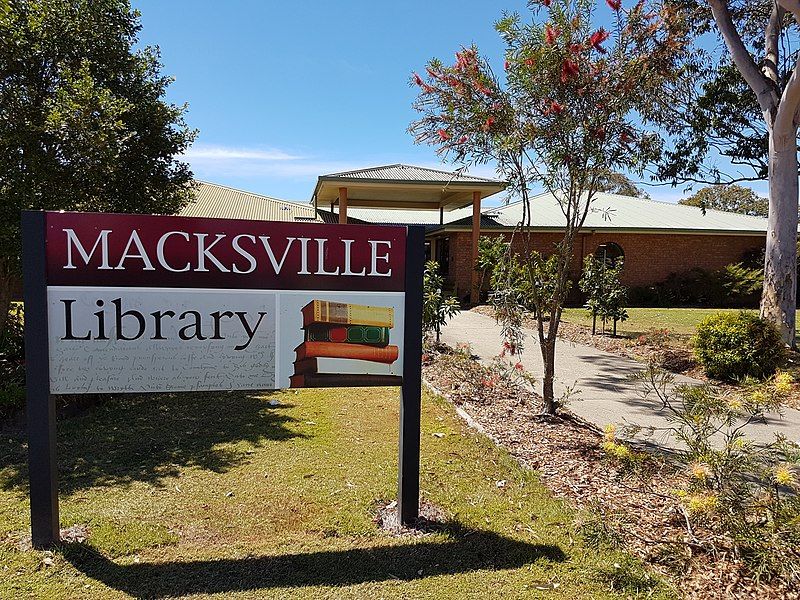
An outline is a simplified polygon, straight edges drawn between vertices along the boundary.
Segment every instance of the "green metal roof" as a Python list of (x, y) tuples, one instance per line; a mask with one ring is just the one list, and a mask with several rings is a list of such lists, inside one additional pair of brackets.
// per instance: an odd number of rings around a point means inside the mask
[[(709, 209), (704, 214), (701, 208), (613, 194), (598, 193), (593, 201), (583, 229), (623, 230), (634, 231), (650, 230), (657, 231), (755, 233), (766, 233), (767, 220), (763, 218)], [(561, 205), (552, 193), (544, 193), (529, 198), (533, 228), (553, 229), (563, 228), (565, 219)], [(522, 218), (522, 200), (494, 209), (486, 209), (482, 211), (485, 217), (489, 217), (501, 227), (514, 227)]]
[(182, 216), (281, 221), (321, 221), (310, 204), (286, 201), (271, 197), (251, 193), (212, 183), (197, 181), (195, 200), (182, 209), (178, 214)]
[[(650, 231), (697, 233), (706, 232), (752, 234), (762, 234), (766, 232), (767, 221), (763, 218), (709, 209), (704, 214), (700, 208), (619, 195), (601, 193), (596, 195), (585, 223), (584, 230)], [(365, 222), (391, 224), (421, 224), (439, 227), (440, 212), (432, 210), (417, 210), (350, 208), (347, 215)], [(563, 229), (565, 218), (558, 200), (549, 192), (530, 197), (531, 215), (531, 228), (554, 230)], [(482, 208), (481, 229), (504, 229), (516, 227), (522, 217), (522, 200), (508, 205)], [(471, 229), (472, 217), (471, 206), (443, 213), (444, 229)]]

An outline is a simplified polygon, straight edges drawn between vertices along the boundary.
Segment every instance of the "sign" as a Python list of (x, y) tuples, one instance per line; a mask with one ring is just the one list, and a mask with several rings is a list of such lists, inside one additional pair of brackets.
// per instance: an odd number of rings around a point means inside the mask
[[(403, 386), (401, 436), (401, 489), (407, 483), (404, 522), (417, 518), (422, 280), (424, 232), (419, 228), (230, 220), (147, 215), (23, 212), (26, 337), (30, 433), (32, 526), (35, 541), (57, 541), (57, 502), (53, 510), (55, 482), (54, 417), (51, 394), (125, 393), (266, 389), (350, 386)], [(34, 481), (42, 470), (52, 476), (39, 489)], [(39, 511), (36, 496), (47, 508)], [(44, 526), (37, 526), (37, 516), (42, 516)]]

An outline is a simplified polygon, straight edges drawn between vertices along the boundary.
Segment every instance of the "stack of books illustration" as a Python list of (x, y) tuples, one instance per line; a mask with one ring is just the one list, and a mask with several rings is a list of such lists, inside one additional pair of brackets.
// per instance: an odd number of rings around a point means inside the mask
[(394, 309), (390, 307), (380, 307), (321, 300), (313, 300), (301, 309), (303, 319), (304, 341), (295, 350), (294, 374), (290, 378), (291, 388), (329, 387), (396, 386), (401, 384), (402, 378), (395, 364), (399, 355), (399, 346), (389, 344), (389, 334), (394, 325)]

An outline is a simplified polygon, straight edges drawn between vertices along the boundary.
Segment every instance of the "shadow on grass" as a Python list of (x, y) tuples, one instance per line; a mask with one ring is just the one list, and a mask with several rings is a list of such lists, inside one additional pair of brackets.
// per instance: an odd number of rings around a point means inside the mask
[[(159, 485), (164, 478), (177, 475), (182, 468), (193, 466), (220, 473), (244, 462), (248, 458), (244, 450), (227, 448), (223, 445), (243, 441), (256, 445), (268, 440), (285, 440), (302, 435), (289, 429), (294, 418), (283, 414), (282, 409), (292, 407), (286, 403), (276, 408), (268, 407), (266, 396), (248, 392), (212, 392), (109, 397), (79, 416), (58, 420), (58, 441), (59, 491), (63, 494), (71, 494), (93, 486), (124, 485), (138, 481)], [(28, 479), (27, 454), (23, 443), (25, 434), (0, 439), (0, 485), (5, 490), (17, 490), (27, 493)]]
[(562, 562), (567, 557), (558, 546), (526, 543), (508, 538), (492, 532), (459, 529), (446, 541), (413, 541), (399, 545), (282, 555), (182, 562), (118, 564), (81, 544), (63, 546), (64, 557), (86, 575), (112, 588), (140, 598), (157, 598), (201, 594), (220, 594), (280, 587), (341, 586), (389, 580), (411, 580), (450, 574), (517, 568), (539, 561)]

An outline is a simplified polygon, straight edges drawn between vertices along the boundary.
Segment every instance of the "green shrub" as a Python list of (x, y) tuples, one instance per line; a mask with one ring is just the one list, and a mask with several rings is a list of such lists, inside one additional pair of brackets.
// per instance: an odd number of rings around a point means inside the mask
[(457, 298), (446, 296), (443, 291), (444, 281), (437, 262), (432, 260), (425, 263), (423, 282), (423, 333), (434, 333), (438, 344), (442, 325), (446, 325), (447, 321), (461, 311)]
[(696, 268), (680, 273), (674, 273), (659, 283), (631, 288), (629, 295), (629, 306), (656, 306), (660, 307), (697, 306), (717, 308), (752, 308), (758, 306), (763, 280), (763, 270), (743, 262), (728, 265), (720, 269), (712, 271)]
[(0, 420), (23, 407), (25, 400), (24, 388), (25, 382), (25, 369), (22, 308), (18, 307), (11, 310), (5, 331), (0, 333)]
[(735, 313), (717, 313), (706, 318), (698, 325), (694, 343), (694, 354), (708, 376), (725, 380), (736, 380), (748, 377), (764, 378), (772, 374), (782, 365), (786, 358), (785, 346), (776, 327), (751, 313), (743, 312)]

